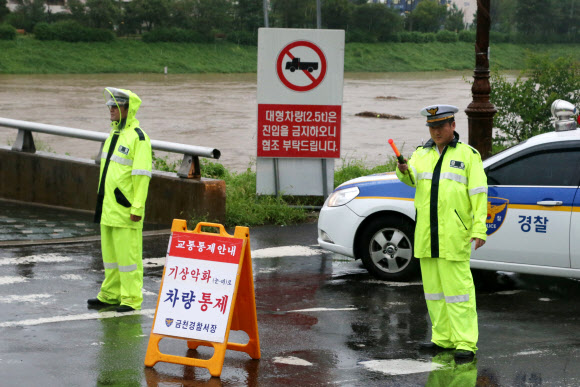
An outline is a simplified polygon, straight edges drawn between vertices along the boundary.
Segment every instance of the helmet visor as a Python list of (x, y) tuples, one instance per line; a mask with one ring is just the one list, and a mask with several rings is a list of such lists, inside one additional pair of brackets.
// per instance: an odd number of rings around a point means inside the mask
[(104, 95), (107, 106), (112, 107), (118, 106), (116, 107), (128, 106), (129, 102), (129, 95), (125, 92), (117, 88), (107, 87), (104, 91)]

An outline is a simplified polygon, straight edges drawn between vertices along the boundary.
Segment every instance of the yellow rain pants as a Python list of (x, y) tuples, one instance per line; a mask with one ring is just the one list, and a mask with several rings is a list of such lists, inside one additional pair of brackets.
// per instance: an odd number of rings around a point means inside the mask
[(478, 325), (476, 307), (475, 291), (469, 261), (455, 261), (437, 258), (421, 258), (420, 262), (425, 296), (429, 314), (432, 322), (432, 342), (443, 348), (453, 348), (475, 352), (477, 348), (476, 344), (478, 340)]
[(97, 297), (100, 301), (111, 304), (116, 304), (127, 305), (135, 309), (141, 309), (143, 297), (142, 293), (143, 279), (142, 246), (142, 230), (133, 228), (115, 227), (106, 226), (101, 224), (101, 241), (102, 253), (105, 270), (105, 279), (101, 285), (101, 289)]

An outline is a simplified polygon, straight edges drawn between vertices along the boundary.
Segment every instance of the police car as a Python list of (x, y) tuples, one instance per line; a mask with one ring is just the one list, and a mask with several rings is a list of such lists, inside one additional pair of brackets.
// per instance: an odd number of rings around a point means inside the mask
[[(482, 162), (488, 179), (487, 243), (481, 248), (471, 253), (471, 268), (580, 278), (580, 132), (574, 119), (578, 109), (566, 101), (558, 100), (552, 106), (556, 131), (535, 136), (487, 159)], [(406, 280), (418, 273), (418, 260), (413, 258), (413, 248), (415, 209), (413, 203), (415, 190), (399, 181), (394, 172), (356, 178), (343, 183), (329, 196), (320, 213), (318, 224), (318, 242), (322, 248), (361, 260), (372, 276), (384, 280)]]

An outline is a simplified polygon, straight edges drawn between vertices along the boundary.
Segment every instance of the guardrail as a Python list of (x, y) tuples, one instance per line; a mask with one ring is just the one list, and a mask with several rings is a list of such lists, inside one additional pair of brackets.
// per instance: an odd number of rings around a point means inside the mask
[[(100, 157), (105, 141), (108, 137), (107, 133), (98, 132), (66, 127), (45, 124), (4, 118), (0, 118), (0, 126), (18, 129), (17, 139), (12, 147), (12, 151), (35, 153), (36, 151), (32, 134), (34, 132), (49, 134), (101, 142), (101, 146), (95, 161), (99, 165), (101, 157)], [(192, 178), (199, 179), (201, 176), (199, 157), (203, 157), (217, 159), (221, 157), (221, 152), (217, 149), (156, 140), (151, 140), (152, 149), (174, 153), (183, 154), (183, 160), (177, 175), (182, 178)]]

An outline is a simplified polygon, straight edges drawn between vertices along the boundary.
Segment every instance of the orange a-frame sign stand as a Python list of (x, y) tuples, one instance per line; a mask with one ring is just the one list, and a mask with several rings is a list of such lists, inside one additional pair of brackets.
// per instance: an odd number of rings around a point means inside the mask
[[(260, 350), (252, 266), (249, 233), (249, 228), (237, 226), (233, 236), (227, 233), (222, 224), (207, 223), (203, 222), (197, 224), (196, 228), (192, 231), (187, 230), (187, 224), (185, 220), (174, 219), (171, 231), (191, 233), (243, 239), (244, 241), (237, 273), (235, 286), (225, 334), (224, 343), (196, 340), (186, 338), (153, 333), (159, 307), (163, 285), (163, 280), (161, 282), (156, 311), (145, 359), (145, 366), (152, 367), (158, 362), (165, 362), (205, 368), (209, 370), (210, 374), (215, 377), (219, 377), (222, 371), (226, 350), (233, 350), (247, 353), (253, 359), (260, 359), (261, 355)], [(214, 355), (208, 360), (164, 354), (159, 351), (159, 342), (166, 337), (187, 340), (188, 349), (194, 349), (200, 346), (214, 347)], [(230, 330), (240, 330), (246, 332), (249, 337), (247, 345), (228, 341)], [(209, 233), (200, 231), (202, 226), (214, 227), (219, 229), (219, 234)], [(166, 267), (164, 267), (163, 278), (165, 278)]]

